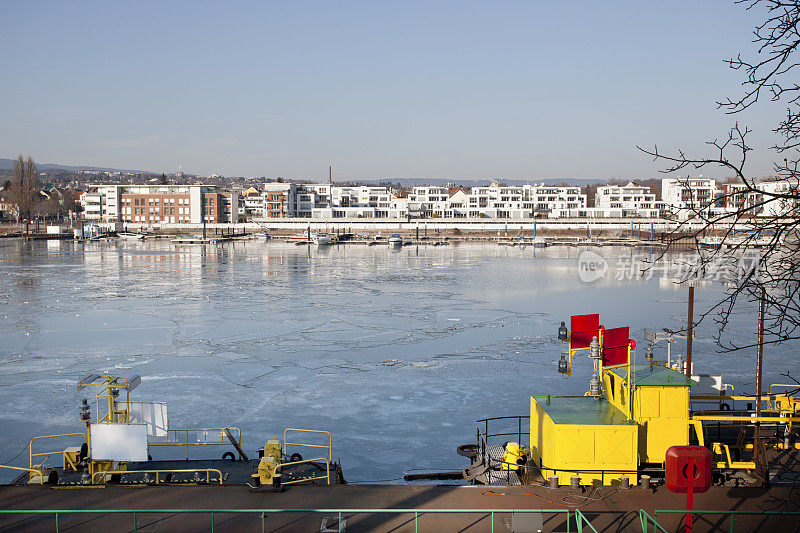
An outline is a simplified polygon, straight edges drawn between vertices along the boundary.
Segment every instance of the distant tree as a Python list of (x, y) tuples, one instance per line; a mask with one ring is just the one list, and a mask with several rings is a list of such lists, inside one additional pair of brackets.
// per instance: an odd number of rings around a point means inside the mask
[(159, 183), (162, 185), (167, 185), (169, 182), (167, 177), (165, 173), (162, 173), (159, 179)]
[(12, 178), (8, 189), (9, 193), (9, 200), (14, 209), (17, 222), (26, 219), (30, 219), (35, 207), (39, 200), (38, 193), (38, 180), (36, 166), (32, 157), (28, 156), (27, 161), (20, 153), (17, 158), (13, 160), (12, 173)]
[(3, 185), (3, 189), (6, 190), (10, 189), (11, 185), (11, 180), (6, 179)]
[[(709, 154), (693, 156), (681, 149), (668, 154), (655, 147), (641, 150), (667, 166), (662, 172), (673, 173), (683, 170), (693, 171), (708, 167), (719, 167), (732, 174), (733, 179), (725, 180), (736, 187), (729, 187), (714, 203), (737, 205), (746, 199), (742, 207), (714, 211), (699, 203), (683, 209), (684, 219), (664, 238), (669, 250), (687, 235), (693, 236), (700, 263), (694, 269), (700, 274), (754, 255), (760, 257), (759, 267), (729, 278), (724, 296), (702, 314), (700, 320), (710, 315), (718, 322), (717, 343), (725, 349), (733, 350), (753, 347), (755, 343), (734, 344), (723, 337), (739, 301), (753, 302), (763, 297), (765, 304), (765, 344), (776, 344), (792, 339), (800, 339), (800, 167), (800, 86), (798, 82), (800, 38), (800, 0), (741, 0), (736, 2), (755, 12), (757, 7), (763, 8), (764, 18), (754, 29), (755, 59), (743, 58), (741, 54), (725, 61), (730, 68), (744, 73), (743, 92), (738, 96), (721, 100), (716, 105), (728, 114), (737, 114), (760, 103), (781, 106), (784, 114), (772, 130), (780, 140), (771, 148), (775, 153), (774, 173), (788, 185), (785, 190), (767, 189), (759, 186), (746, 168), (749, 153), (755, 149), (747, 140), (750, 129), (735, 123), (723, 138), (708, 142)], [(707, 231), (720, 229), (732, 247), (710, 251), (701, 249), (701, 238)]]

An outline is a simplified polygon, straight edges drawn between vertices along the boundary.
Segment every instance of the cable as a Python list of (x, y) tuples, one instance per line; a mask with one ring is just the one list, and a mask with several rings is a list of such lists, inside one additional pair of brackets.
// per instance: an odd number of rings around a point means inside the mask
[(23, 447), (20, 452), (11, 459), (2, 463), (3, 464), (9, 464), (11, 463), (19, 457), (28, 447), (27, 445)]
[[(533, 493), (521, 492), (507, 492), (498, 493), (492, 490), (486, 490), (481, 492), (481, 496), (488, 495), (497, 495), (501, 496), (514, 495), (524, 495), (533, 496), (556, 505), (565, 505), (576, 508), (586, 504), (590, 501), (602, 501), (607, 496), (617, 491), (619, 489), (616, 489), (612, 492), (607, 494), (603, 494), (598, 498), (594, 498), (590, 496), (599, 488), (595, 487), (590, 491), (589, 495), (569, 494), (563, 498), (560, 502)], [(567, 498), (583, 498), (585, 501), (579, 504), (575, 504), (567, 502)], [(549, 488), (543, 486), (541, 488)]]

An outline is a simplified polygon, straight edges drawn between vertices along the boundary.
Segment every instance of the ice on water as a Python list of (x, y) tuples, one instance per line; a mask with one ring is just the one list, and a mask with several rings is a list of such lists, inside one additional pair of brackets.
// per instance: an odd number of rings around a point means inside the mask
[[(643, 329), (681, 328), (685, 320), (685, 291), (659, 281), (602, 280), (590, 285), (578, 281), (578, 249), (507, 248), (488, 244), (461, 244), (444, 247), (309, 247), (254, 241), (213, 246), (176, 248), (168, 242), (47, 244), (7, 240), (0, 244), (0, 421), (0, 462), (13, 458), (34, 435), (77, 430), (79, 401), (89, 393), (75, 390), (76, 377), (92, 370), (143, 374), (143, 383), (135, 392), (136, 399), (168, 402), (172, 427), (240, 427), (246, 448), (252, 451), (287, 427), (325, 428), (334, 434), (334, 456), (341, 458), (348, 481), (399, 480), (405, 471), (455, 469), (465, 465), (455, 446), (474, 440), (476, 418), (527, 414), (529, 394), (582, 394), (587, 387), (590, 363), (579, 360), (569, 381), (555, 372), (561, 346), (555, 338), (557, 326), (571, 314), (599, 312), (605, 326), (630, 325), (643, 357)], [(726, 380), (745, 392), (753, 388), (754, 353), (717, 354), (711, 338), (712, 326), (704, 325), (696, 332), (695, 363), (706, 372), (726, 372)], [(800, 362), (795, 345), (767, 349), (766, 384)], [(737, 335), (746, 340), (755, 335), (755, 308), (738, 314)], [(698, 309), (715, 298), (717, 287), (698, 291)], [(25, 452), (13, 464), (23, 464)]]

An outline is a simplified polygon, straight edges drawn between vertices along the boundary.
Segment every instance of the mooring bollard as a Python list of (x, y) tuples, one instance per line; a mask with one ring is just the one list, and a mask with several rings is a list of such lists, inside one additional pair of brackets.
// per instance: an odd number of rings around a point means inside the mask
[(549, 477), (549, 488), (554, 489), (558, 488), (559, 486), (559, 478), (557, 475), (553, 475)]
[(570, 479), (570, 484), (572, 489), (579, 489), (580, 487), (580, 477), (577, 475), (572, 475)]
[(650, 476), (646, 475), (642, 475), (640, 479), (640, 488), (645, 489), (650, 489)]
[(620, 487), (623, 489), (628, 489), (630, 486), (630, 481), (628, 476), (624, 474), (620, 477)]

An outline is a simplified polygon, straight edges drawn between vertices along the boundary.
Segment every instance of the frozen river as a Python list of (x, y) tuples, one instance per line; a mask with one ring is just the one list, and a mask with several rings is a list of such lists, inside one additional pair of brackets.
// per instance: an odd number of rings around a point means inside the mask
[[(0, 463), (20, 465), (27, 464), (27, 442), (34, 435), (80, 431), (79, 404), (91, 391), (76, 391), (77, 377), (93, 370), (143, 377), (134, 399), (168, 402), (171, 427), (240, 427), (249, 453), (288, 427), (325, 429), (333, 432), (334, 455), (341, 458), (347, 481), (399, 481), (407, 471), (456, 469), (465, 466), (455, 446), (475, 440), (475, 419), (492, 416), (527, 414), (530, 394), (581, 394), (586, 390), (591, 364), (584, 358), (575, 359), (577, 369), (567, 381), (555, 371), (561, 347), (555, 336), (560, 322), (573, 314), (599, 312), (606, 327), (631, 326), (639, 360), (644, 354), (643, 330), (685, 326), (687, 290), (658, 275), (649, 280), (616, 280), (614, 262), (605, 277), (591, 284), (579, 281), (577, 248), (513, 248), (487, 244), (461, 244), (439, 247), (334, 246), (322, 248), (253, 241), (202, 247), (179, 247), (164, 241), (104, 243), (36, 242), (2, 239), (0, 247)], [(739, 393), (754, 393), (755, 349), (733, 354), (717, 354), (710, 323), (696, 331), (695, 368), (704, 372), (723, 372)], [(766, 350), (765, 384), (780, 380), (778, 374), (800, 364), (797, 344)], [(738, 340), (755, 340), (756, 305), (736, 315)], [(625, 261), (652, 253), (647, 249), (601, 249), (595, 251)], [(703, 309), (719, 295), (713, 286), (698, 290), (696, 308)], [(0, 482), (12, 477), (0, 471)], [(654, 353), (664, 355), (661, 343)]]

